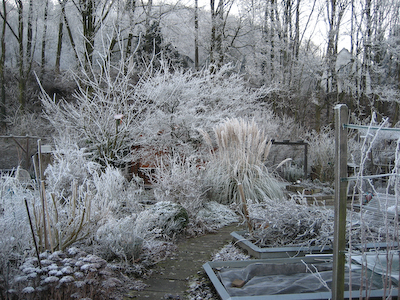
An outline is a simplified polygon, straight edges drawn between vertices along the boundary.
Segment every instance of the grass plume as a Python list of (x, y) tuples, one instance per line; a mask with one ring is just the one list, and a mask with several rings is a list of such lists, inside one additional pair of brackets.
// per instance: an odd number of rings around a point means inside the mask
[(259, 128), (254, 120), (248, 121), (241, 119), (234, 118), (226, 120), (220, 124), (214, 127), (214, 132), (217, 146), (215, 150), (210, 138), (208, 134), (201, 130), (204, 139), (211, 148), (211, 157), (207, 167), (207, 173), (206, 180), (210, 188), (211, 197), (215, 200), (223, 204), (234, 203), (240, 203), (240, 196), (238, 190), (238, 183), (242, 183), (245, 199), (260, 201), (266, 197), (272, 199), (280, 199), (283, 195), (280, 185), (273, 175), (269, 173), (265, 165), (271, 146), (271, 142), (265, 133)]

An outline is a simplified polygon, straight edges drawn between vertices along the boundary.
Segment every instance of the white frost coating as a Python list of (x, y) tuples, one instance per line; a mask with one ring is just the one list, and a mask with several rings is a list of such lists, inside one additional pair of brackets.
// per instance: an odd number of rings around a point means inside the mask
[(62, 267), (61, 272), (64, 274), (72, 274), (74, 270), (73, 269), (71, 266), (67, 266), (63, 268)]
[(74, 281), (74, 277), (69, 275), (67, 276), (65, 276), (61, 278), (59, 282), (61, 283), (59, 284), (69, 283)]
[(83, 278), (84, 276), (85, 275), (81, 272), (75, 272), (74, 275), (76, 278)]
[(58, 277), (63, 275), (63, 273), (59, 270), (51, 270), (48, 272), (49, 276), (58, 276)]
[(70, 256), (75, 256), (78, 252), (79, 254), (79, 249), (75, 247), (72, 247), (67, 250), (67, 251)]
[(214, 201), (204, 204), (204, 208), (199, 211), (196, 217), (201, 220), (205, 223), (217, 227), (215, 228), (220, 228), (227, 225), (231, 223), (238, 222), (239, 218), (228, 206), (220, 204)]
[(47, 268), (49, 271), (52, 270), (58, 270), (58, 268), (59, 268), (57, 264), (52, 264), (47, 267)]
[(30, 287), (25, 287), (22, 291), (23, 294), (30, 294), (35, 292), (35, 289), (34, 288), (29, 286)]
[(54, 283), (59, 281), (59, 278), (55, 276), (51, 276), (47, 277), (46, 279), (44, 279), (43, 283), (45, 284)]

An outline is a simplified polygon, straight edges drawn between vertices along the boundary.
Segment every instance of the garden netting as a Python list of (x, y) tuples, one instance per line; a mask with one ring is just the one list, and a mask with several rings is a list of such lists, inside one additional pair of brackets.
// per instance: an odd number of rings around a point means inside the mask
[[(275, 264), (265, 263), (254, 263), (242, 268), (222, 268), (218, 273), (219, 278), (230, 296), (256, 296), (282, 294), (292, 294), (325, 292), (329, 292), (332, 284), (332, 263), (324, 263), (308, 266), (302, 263)], [(373, 290), (382, 289), (382, 277), (375, 273), (369, 271), (366, 277), (365, 271), (358, 265), (352, 265), (351, 272), (351, 289), (356, 292), (362, 288), (361, 283), (369, 288)], [(237, 280), (246, 282), (242, 287), (234, 287), (231, 283)], [(347, 269), (345, 277), (346, 286), (344, 290), (349, 290), (349, 273)], [(368, 278), (368, 282), (364, 279), (362, 283), (360, 278)]]

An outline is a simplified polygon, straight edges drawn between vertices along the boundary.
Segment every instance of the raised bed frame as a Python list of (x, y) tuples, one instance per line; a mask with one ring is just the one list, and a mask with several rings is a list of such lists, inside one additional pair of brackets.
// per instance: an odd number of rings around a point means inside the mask
[(299, 257), (303, 257), (308, 254), (327, 254), (332, 253), (332, 248), (318, 246), (308, 247), (294, 247), (296, 246), (281, 247), (261, 248), (256, 245), (245, 238), (243, 234), (247, 231), (236, 231), (231, 233), (234, 244), (247, 251), (249, 255), (253, 257), (258, 259), (277, 258)]
[[(220, 261), (208, 262), (203, 265), (203, 268), (211, 281), (222, 300), (289, 300), (312, 299), (332, 299), (332, 292), (326, 292), (305, 293), (291, 294), (276, 294), (272, 295), (244, 296), (230, 296), (228, 292), (218, 277), (215, 271), (221, 268), (243, 268), (255, 263), (279, 264), (286, 263), (299, 263), (304, 262), (310, 264), (316, 264), (321, 263), (324, 258), (329, 259), (331, 256), (318, 255), (318, 256), (286, 258), (264, 259), (259, 259), (239, 261)], [(375, 290), (368, 291), (369, 299), (382, 299), (385, 293), (383, 289)], [(398, 293), (398, 289), (393, 289), (390, 291), (386, 290), (386, 296), (389, 296), (389, 292), (391, 292), (391, 296), (397, 297)], [(353, 289), (352, 293), (352, 297), (359, 297), (359, 292)], [(349, 291), (344, 291), (344, 298), (347, 299), (351, 296)], [(366, 297), (366, 291), (363, 291), (363, 296)]]

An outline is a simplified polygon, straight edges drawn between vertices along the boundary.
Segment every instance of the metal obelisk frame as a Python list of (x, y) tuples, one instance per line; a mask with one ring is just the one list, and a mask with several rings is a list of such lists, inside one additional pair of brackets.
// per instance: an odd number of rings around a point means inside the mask
[(334, 233), (333, 258), (332, 298), (334, 300), (344, 299), (345, 271), (345, 249), (346, 243), (345, 239), (346, 229), (346, 214), (347, 192), (347, 181), (342, 180), (347, 177), (347, 129), (342, 126), (348, 122), (348, 109), (346, 105), (342, 104), (335, 105), (335, 189), (335, 196)]

